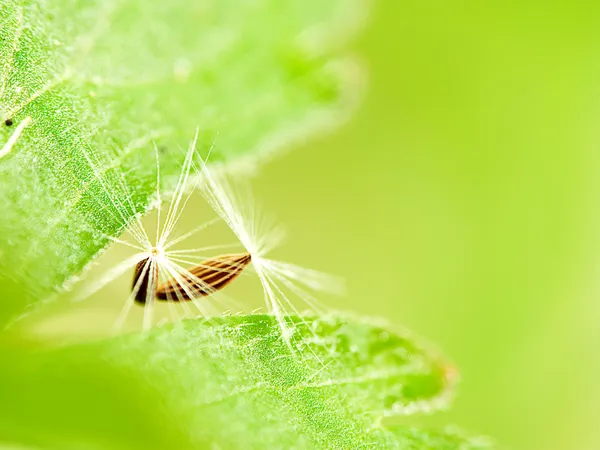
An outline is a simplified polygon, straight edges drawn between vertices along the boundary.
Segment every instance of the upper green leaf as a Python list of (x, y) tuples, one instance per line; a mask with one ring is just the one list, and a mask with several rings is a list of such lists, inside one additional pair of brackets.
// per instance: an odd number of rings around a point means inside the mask
[(18, 301), (4, 308), (2, 314), (21, 311), (25, 304), (44, 297), (85, 265), (107, 242), (106, 236), (120, 232), (135, 213), (145, 211), (154, 188), (154, 143), (161, 154), (161, 168), (168, 188), (180, 168), (181, 148), (187, 146), (198, 128), (200, 151), (216, 142), (212, 159), (229, 160), (242, 154), (270, 150), (303, 131), (327, 124), (345, 108), (355, 88), (336, 57), (338, 43), (355, 20), (360, 0), (207, 1), (77, 0), (0, 0), (0, 208), (3, 214), (0, 223), (0, 273), (6, 283), (14, 283)]
[[(145, 390), (154, 403), (162, 406), (153, 410), (159, 417), (149, 418), (145, 410), (131, 418), (131, 435), (126, 435), (129, 446), (136, 433), (148, 433), (139, 420), (163, 423), (163, 428), (177, 438), (175, 430), (184, 430), (188, 437), (187, 447), (240, 449), (267, 448), (308, 449), (356, 449), (361, 448), (458, 450), (492, 448), (485, 442), (469, 439), (456, 433), (425, 432), (409, 427), (383, 428), (380, 419), (389, 414), (436, 410), (450, 394), (454, 380), (454, 371), (443, 360), (415, 343), (413, 339), (397, 334), (377, 325), (336, 317), (303, 320), (296, 317), (286, 319), (294, 329), (289, 347), (281, 337), (280, 328), (274, 316), (252, 315), (186, 321), (140, 334), (127, 335), (95, 343), (83, 344), (41, 355), (26, 381), (35, 384), (36, 374), (67, 372), (66, 381), (103, 361), (103, 373), (118, 372), (115, 384), (137, 379), (135, 391)], [(67, 408), (49, 401), (36, 409), (45, 411), (34, 415), (11, 416), (14, 423), (25, 419), (31, 429), (43, 428), (47, 442), (64, 448), (75, 433), (80, 442), (98, 441), (97, 433), (117, 418), (132, 412), (123, 397), (114, 398), (115, 393), (92, 375), (90, 381), (98, 392), (94, 394), (80, 388), (75, 399), (67, 391), (50, 397), (63, 396)], [(0, 439), (30, 443), (18, 427), (0, 427)], [(23, 405), (22, 390), (15, 391), (14, 383), (0, 383), (0, 395)], [(91, 424), (76, 418), (86, 414), (84, 395), (91, 395), (94, 400), (90, 405), (98, 423)], [(11, 415), (11, 403), (0, 409), (0, 422), (5, 421), (1, 414)], [(113, 395), (114, 413), (109, 404), (96, 398)], [(53, 417), (51, 434), (43, 417), (48, 414)], [(50, 377), (48, 388), (56, 389), (55, 378)], [(108, 442), (115, 449), (118, 433)], [(24, 405), (16, 411), (28, 410)], [(56, 418), (58, 410), (64, 417)]]

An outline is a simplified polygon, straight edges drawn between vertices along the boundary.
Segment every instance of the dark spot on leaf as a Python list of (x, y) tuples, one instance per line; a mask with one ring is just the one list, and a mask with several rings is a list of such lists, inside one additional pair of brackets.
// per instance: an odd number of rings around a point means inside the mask
[(5, 121), (5, 125), (8, 126), (12, 126), (14, 122), (13, 121), (12, 119), (6, 119)]

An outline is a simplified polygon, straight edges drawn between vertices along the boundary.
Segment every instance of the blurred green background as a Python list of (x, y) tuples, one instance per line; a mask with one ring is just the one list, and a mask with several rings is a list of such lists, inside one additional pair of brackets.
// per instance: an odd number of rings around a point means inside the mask
[(264, 168), (258, 184), (261, 198), (268, 198), (291, 229), (290, 254), (302, 256), (302, 262), (344, 275), (349, 281), (350, 297), (334, 302), (336, 307), (385, 317), (414, 331), (439, 345), (458, 366), (464, 378), (452, 411), (438, 418), (496, 437), (500, 442), (513, 449), (600, 449), (600, 429), (596, 426), (600, 412), (600, 327), (599, 256), (600, 90), (600, 4), (577, 2), (381, 2), (374, 4), (368, 28), (354, 47), (369, 69), (369, 87), (363, 104), (353, 120), (335, 134), (312, 142)]
[(455, 423), (471, 431), (492, 435), (509, 449), (600, 449), (600, 429), (595, 426), (600, 413), (599, 290), (597, 279), (600, 269), (599, 214), (600, 124), (600, 5), (580, 2), (384, 2), (374, 3), (368, 26), (353, 45), (353, 51), (368, 69), (369, 84), (361, 107), (349, 122), (332, 134), (303, 143), (265, 166), (254, 181), (257, 196), (288, 227), (291, 239), (279, 256), (306, 266), (339, 274), (348, 279), (349, 296), (324, 300), (330, 307), (386, 318), (413, 331), (439, 346), (456, 363), (464, 379), (451, 412), (409, 420), (429, 424)]

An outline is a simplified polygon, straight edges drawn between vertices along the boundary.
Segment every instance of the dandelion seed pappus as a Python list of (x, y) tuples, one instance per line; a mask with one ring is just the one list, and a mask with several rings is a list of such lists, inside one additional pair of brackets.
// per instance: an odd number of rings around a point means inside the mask
[[(280, 327), (283, 339), (288, 343), (294, 331), (293, 322), (285, 319), (287, 314), (304, 317), (294, 303), (303, 302), (303, 308), (321, 314), (323, 310), (312, 291), (339, 293), (344, 287), (339, 279), (323, 273), (267, 258), (267, 254), (282, 243), (284, 236), (283, 230), (266, 217), (260, 215), (246, 186), (241, 186), (236, 178), (221, 169), (209, 168), (207, 163), (212, 147), (205, 160), (196, 153), (197, 133), (185, 156), (176, 185), (164, 214), (162, 210), (160, 159), (155, 145), (156, 169), (156, 236), (152, 241), (138, 216), (132, 219), (126, 228), (126, 237), (118, 238), (106, 236), (116, 244), (137, 252), (103, 274), (96, 282), (88, 284), (76, 300), (84, 300), (133, 268), (133, 279), (130, 292), (115, 325), (120, 330), (135, 303), (143, 308), (143, 328), (147, 329), (155, 324), (154, 311), (157, 301), (168, 304), (170, 319), (175, 322), (182, 317), (199, 316), (209, 317), (220, 315), (214, 308), (215, 303), (229, 311), (236, 302), (223, 293), (226, 287), (245, 274), (258, 281), (268, 312), (274, 315)], [(191, 197), (199, 191), (208, 209), (216, 213), (216, 217), (176, 237), (174, 231)], [(236, 242), (195, 248), (177, 248), (183, 242), (200, 232), (219, 224), (225, 225)], [(99, 178), (107, 196), (116, 209), (120, 209), (124, 221), (126, 216), (121, 197), (127, 201), (130, 197), (125, 181), (116, 186), (126, 192), (114, 192)], [(101, 171), (88, 155), (88, 160), (98, 178)], [(240, 249), (230, 253), (219, 253), (225, 249)], [(219, 252), (215, 257), (206, 252)]]

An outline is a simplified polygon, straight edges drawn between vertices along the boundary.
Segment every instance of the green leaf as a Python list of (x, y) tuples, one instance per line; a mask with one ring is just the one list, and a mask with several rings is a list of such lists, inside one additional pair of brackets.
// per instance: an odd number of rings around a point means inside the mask
[(0, 313), (4, 317), (20, 313), (26, 305), (44, 298), (82, 267), (139, 213), (146, 210), (154, 187), (154, 143), (159, 150), (165, 187), (172, 187), (183, 157), (180, 149), (187, 146), (198, 128), (198, 150), (205, 151), (214, 143), (213, 160), (232, 160), (245, 155), (264, 154), (318, 127), (328, 126), (350, 103), (356, 89), (346, 65), (339, 61), (340, 45), (357, 22), (360, 0), (207, 1), (87, 0), (0, 0), (0, 208), (3, 217), (0, 223), (0, 284), (14, 287), (13, 302)]
[(10, 369), (0, 374), (0, 396), (4, 399), (0, 412), (0, 441), (54, 448), (152, 448), (167, 448), (160, 443), (169, 442), (171, 448), (210, 448), (251, 449), (255, 448), (328, 449), (379, 448), (410, 450), (484, 450), (494, 447), (482, 438), (469, 438), (454, 430), (431, 432), (408, 426), (386, 428), (380, 423), (385, 416), (435, 410), (445, 404), (455, 382), (454, 370), (436, 354), (417, 344), (413, 338), (389, 331), (386, 326), (333, 316), (315, 319), (285, 318), (294, 329), (289, 347), (282, 338), (277, 320), (269, 315), (250, 315), (186, 321), (140, 334), (125, 335), (107, 340), (37, 353), (21, 352), (7, 359)]
[(395, 426), (387, 429), (374, 431), (380, 433), (381, 448), (405, 450), (489, 450), (495, 447), (490, 439), (482, 437), (475, 437), (469, 436), (457, 429), (450, 427), (443, 432), (427, 431), (415, 428)]
[(400, 413), (408, 414), (420, 411), (433, 411), (444, 404), (453, 387), (453, 371), (443, 360), (415, 343), (413, 339), (391, 332), (382, 326), (336, 317), (303, 320), (288, 316), (287, 321), (296, 328), (289, 347), (284, 343), (276, 319), (267, 315), (251, 315), (188, 321), (151, 330), (147, 333), (129, 335), (61, 350), (61, 358), (68, 358), (81, 364), (99, 357), (113, 367), (150, 386), (166, 411), (164, 420), (188, 431), (192, 446), (197, 448), (212, 442), (220, 448), (321, 448), (325, 449), (380, 448), (482, 449), (453, 434), (431, 433), (408, 428), (385, 429), (379, 425), (383, 416)]
[(100, 449), (168, 448), (186, 449), (190, 446), (188, 435), (174, 423), (163, 420), (163, 407), (144, 383), (108, 365), (92, 355), (87, 355), (85, 360), (78, 360), (60, 352), (40, 352), (30, 348), (15, 348), (13, 343), (13, 349), (0, 351), (2, 366), (0, 373), (0, 449), (4, 443), (25, 446), (17, 448), (71, 449), (75, 450)]

